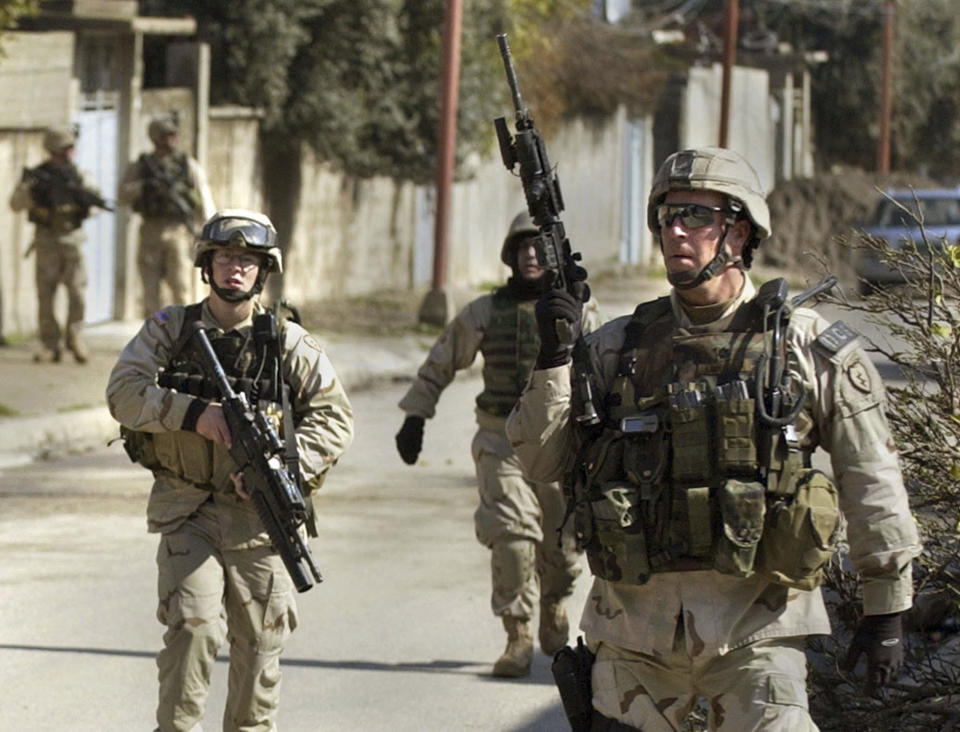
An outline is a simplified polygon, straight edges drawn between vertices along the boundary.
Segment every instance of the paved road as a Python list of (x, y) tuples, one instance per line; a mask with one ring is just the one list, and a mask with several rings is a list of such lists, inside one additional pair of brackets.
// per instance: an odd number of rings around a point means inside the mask
[[(567, 730), (545, 656), (538, 652), (531, 678), (520, 681), (495, 680), (487, 674), (506, 638), (489, 610), (489, 554), (473, 537), (472, 514), (477, 497), (468, 444), (473, 430), (472, 402), (481, 385), (476, 377), (460, 378), (445, 392), (437, 418), (427, 424), (424, 454), (418, 466), (404, 466), (394, 452), (393, 439), (402, 417), (395, 405), (405, 388), (402, 383), (354, 395), (358, 440), (326, 485), (321, 536), (311, 544), (327, 581), (299, 598), (300, 625), (284, 654), (284, 689), (279, 721), (281, 730)], [(156, 680), (154, 657), (163, 630), (155, 620), (155, 538), (145, 533), (144, 509), (150, 476), (128, 462), (119, 446), (0, 471), (0, 574), (0, 730), (152, 730)], [(225, 693), (226, 662), (217, 665), (204, 728), (218, 730)], [(582, 579), (571, 607), (578, 617), (588, 585)]]

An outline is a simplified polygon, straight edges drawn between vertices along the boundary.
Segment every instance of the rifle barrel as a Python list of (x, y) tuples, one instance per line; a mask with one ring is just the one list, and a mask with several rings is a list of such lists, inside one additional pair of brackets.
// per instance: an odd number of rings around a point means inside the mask
[(508, 82), (510, 87), (514, 105), (519, 119), (521, 115), (525, 118), (528, 114), (522, 99), (509, 45), (506, 33), (497, 35), (497, 40), (504, 65)]

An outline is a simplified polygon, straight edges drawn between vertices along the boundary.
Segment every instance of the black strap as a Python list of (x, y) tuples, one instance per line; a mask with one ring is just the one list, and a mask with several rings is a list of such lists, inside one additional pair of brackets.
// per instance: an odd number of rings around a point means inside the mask
[(626, 326), (624, 340), (621, 350), (619, 374), (626, 375), (632, 372), (633, 360), (633, 353), (641, 344), (644, 332), (653, 323), (671, 311), (670, 296), (663, 296), (655, 300), (640, 304), (636, 308), (632, 317)]
[(188, 342), (193, 335), (194, 331), (192, 324), (200, 321), (202, 313), (202, 303), (194, 303), (185, 307), (184, 314), (184, 320), (179, 337), (175, 342), (169, 358), (169, 363), (172, 363), (185, 347)]

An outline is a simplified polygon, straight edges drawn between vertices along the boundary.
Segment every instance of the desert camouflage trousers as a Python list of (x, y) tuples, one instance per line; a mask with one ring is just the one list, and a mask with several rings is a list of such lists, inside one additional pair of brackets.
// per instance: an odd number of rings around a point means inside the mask
[(572, 534), (572, 520), (565, 529), (562, 542), (558, 543), (558, 532), (564, 516), (564, 502), (560, 487), (555, 483), (532, 483), (523, 477), (519, 463), (502, 431), (481, 428), (474, 437), (472, 451), (478, 478), (480, 503), (474, 515), (476, 536), (480, 542), (491, 549), (492, 590), (491, 605), (494, 615), (531, 619), (538, 596), (541, 603), (562, 601), (572, 593), (574, 581), (581, 572), (580, 554), (576, 551)]
[[(160, 308), (169, 304), (185, 304), (190, 296), (193, 273), (192, 264), (192, 237), (186, 226), (179, 221), (167, 219), (144, 218), (141, 223), (137, 261), (143, 292), (143, 316), (149, 317)], [(165, 283), (169, 289), (169, 302), (161, 301), (161, 283)]]
[(226, 731), (265, 732), (274, 730), (280, 690), (280, 657), (285, 641), (298, 623), (292, 583), (280, 559), (268, 543), (238, 548), (231, 536), (231, 527), (244, 524), (249, 509), (238, 507), (243, 516), (232, 517), (229, 502), (209, 500), (174, 531), (161, 535), (157, 556), (159, 601), (157, 617), (166, 627), (164, 647), (157, 656), (160, 683), (157, 719), (161, 732), (193, 730), (203, 715), (216, 654), (225, 639), (230, 643), (227, 699), (222, 729)]
[(673, 653), (665, 657), (650, 656), (603, 643), (596, 647), (596, 659), (592, 672), (593, 705), (596, 712), (645, 732), (671, 732), (681, 729), (682, 723), (699, 699), (706, 699), (709, 729), (721, 732), (748, 732), (755, 729), (770, 732), (816, 732), (817, 728), (809, 715), (806, 688), (806, 662), (803, 638), (792, 637), (759, 641), (704, 660), (692, 660), (682, 642), (674, 645)]
[[(38, 233), (35, 243), (35, 278), (38, 300), (38, 318), (39, 338), (44, 347), (52, 351), (59, 351), (61, 347), (61, 337), (64, 336), (69, 348), (80, 340), (85, 311), (85, 291), (87, 283), (87, 274), (81, 245), (75, 243), (58, 241), (55, 236), (42, 236)], [(62, 332), (55, 316), (54, 305), (56, 293), (60, 284), (65, 285), (68, 307), (65, 327)]]

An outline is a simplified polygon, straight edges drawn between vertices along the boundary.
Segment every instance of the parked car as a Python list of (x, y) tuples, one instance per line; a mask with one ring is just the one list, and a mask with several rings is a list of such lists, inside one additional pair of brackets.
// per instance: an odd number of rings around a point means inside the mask
[[(924, 227), (928, 241), (938, 243), (944, 239), (949, 244), (960, 244), (960, 188), (949, 189), (889, 190), (878, 202), (873, 214), (861, 227), (864, 232), (887, 243), (892, 248), (901, 249), (912, 240), (922, 250), (924, 245), (919, 226), (912, 216), (899, 207), (897, 202), (909, 211), (917, 212), (918, 206), (923, 215)], [(885, 265), (875, 251), (859, 250), (854, 266), (859, 279), (861, 293), (867, 292), (879, 285), (901, 284), (905, 281), (902, 273)]]

